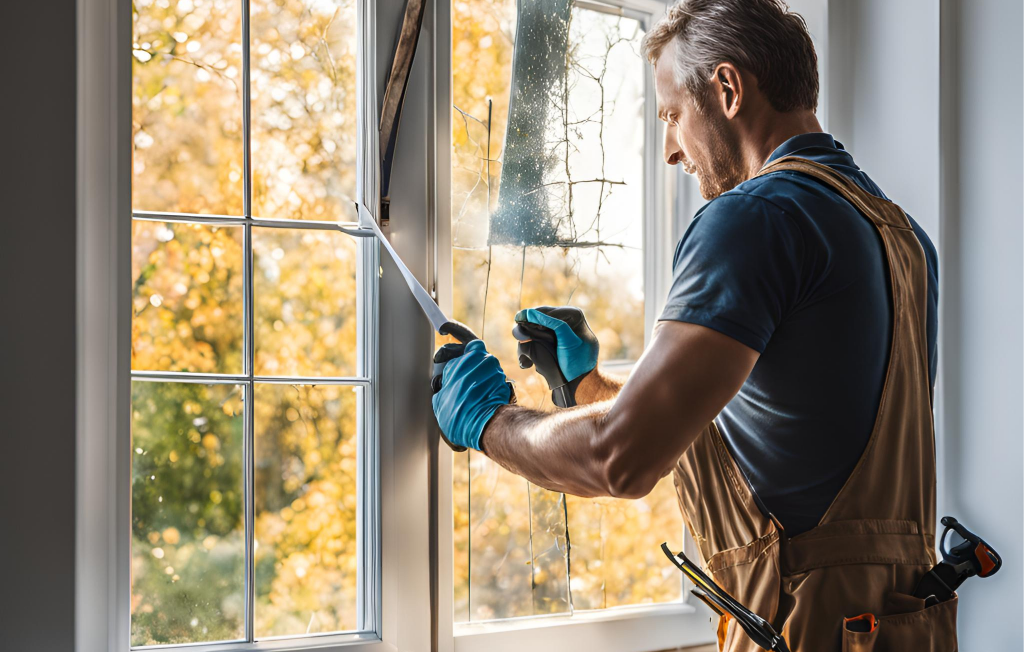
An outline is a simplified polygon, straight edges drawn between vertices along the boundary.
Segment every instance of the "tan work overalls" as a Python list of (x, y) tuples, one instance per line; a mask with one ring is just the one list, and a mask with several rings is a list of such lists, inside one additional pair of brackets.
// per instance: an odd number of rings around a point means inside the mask
[[(926, 260), (908, 219), (897, 205), (867, 193), (848, 178), (826, 166), (796, 157), (783, 157), (764, 167), (757, 176), (788, 169), (812, 176), (838, 192), (878, 229), (884, 247), (890, 279), (893, 318), (890, 356), (875, 424), (861, 459), (817, 527), (789, 539), (778, 522), (761, 514), (752, 492), (713, 422), (678, 461), (673, 477), (684, 518), (712, 578), (739, 601), (773, 624), (786, 638), (792, 652), (947, 652), (956, 650), (956, 598), (926, 609), (922, 600), (910, 596), (920, 578), (935, 564), (935, 456), (926, 333)], [(723, 617), (719, 624), (719, 649), (731, 652), (759, 650), (736, 624)], [(871, 632), (852, 632), (843, 620), (866, 614), (877, 616), (877, 624), (867, 619)]]

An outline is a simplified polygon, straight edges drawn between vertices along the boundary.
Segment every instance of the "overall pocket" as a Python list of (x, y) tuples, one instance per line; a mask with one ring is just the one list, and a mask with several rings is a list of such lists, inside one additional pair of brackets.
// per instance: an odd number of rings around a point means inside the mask
[(958, 599), (956, 595), (950, 600), (925, 608), (922, 600), (903, 594), (892, 594), (887, 602), (886, 615), (876, 617), (870, 614), (844, 619), (842, 631), (842, 652), (954, 652), (958, 651), (956, 623)]

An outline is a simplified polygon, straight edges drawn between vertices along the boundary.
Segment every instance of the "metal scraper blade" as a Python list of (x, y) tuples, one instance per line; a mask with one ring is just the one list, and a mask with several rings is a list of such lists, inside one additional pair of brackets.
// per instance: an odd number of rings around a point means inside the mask
[(435, 331), (440, 332), (443, 326), (450, 322), (427, 291), (419, 282), (388, 240), (381, 231), (374, 217), (364, 205), (358, 204), (360, 226), (371, 229), (378, 240), (391, 257), (407, 285), (411, 293)]

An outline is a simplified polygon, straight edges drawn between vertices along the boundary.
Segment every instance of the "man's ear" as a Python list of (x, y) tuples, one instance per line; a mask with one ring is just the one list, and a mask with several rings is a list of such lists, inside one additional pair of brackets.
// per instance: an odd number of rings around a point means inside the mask
[(715, 69), (711, 81), (711, 88), (713, 99), (728, 120), (734, 117), (739, 111), (744, 99), (744, 90), (742, 76), (738, 68), (731, 63), (722, 62)]

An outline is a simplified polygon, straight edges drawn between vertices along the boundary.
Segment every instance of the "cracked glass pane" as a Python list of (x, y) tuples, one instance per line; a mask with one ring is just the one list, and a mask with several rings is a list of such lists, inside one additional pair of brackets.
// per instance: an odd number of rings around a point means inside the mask
[(469, 522), (466, 534), (469, 540), (472, 564), (468, 565), (469, 591), (469, 619), (474, 621), (527, 616), (534, 614), (532, 594), (534, 575), (531, 563), (530, 540), (529, 487), (526, 481), (506, 472), (480, 453), (471, 452), (466, 455), (470, 459)]
[(565, 495), (549, 491), (529, 484), (530, 491), (528, 509), (530, 516), (530, 549), (533, 573), (532, 590), (533, 614), (541, 615), (571, 612), (569, 590), (569, 549), (567, 542)]
[(666, 541), (673, 550), (682, 549), (683, 532), (671, 476), (660, 481), (651, 494), (640, 500), (568, 498), (569, 529), (572, 537), (572, 596), (574, 609), (597, 609), (628, 605), (679, 601), (682, 597), (682, 586), (677, 569), (666, 563), (659, 545)]
[[(452, 203), (454, 316), (479, 332), (515, 383), (520, 405), (553, 410), (546, 385), (538, 373), (518, 368), (515, 340), (510, 336), (514, 313), (527, 306), (571, 304), (582, 308), (601, 343), (601, 363), (637, 360), (644, 344), (644, 278), (645, 154), (645, 116), (645, 65), (639, 52), (642, 24), (634, 19), (565, 5), (565, 0), (539, 0), (528, 15), (512, 0), (456, 0), (453, 4), (453, 132)], [(545, 491), (499, 468), (478, 452), (454, 456), (455, 620), (461, 622), (561, 613), (614, 606), (680, 600), (681, 582), (675, 569), (659, 560), (661, 541), (681, 546), (682, 524), (669, 478), (642, 501), (590, 501)], [(514, 64), (515, 39), (526, 31), (531, 50)]]

